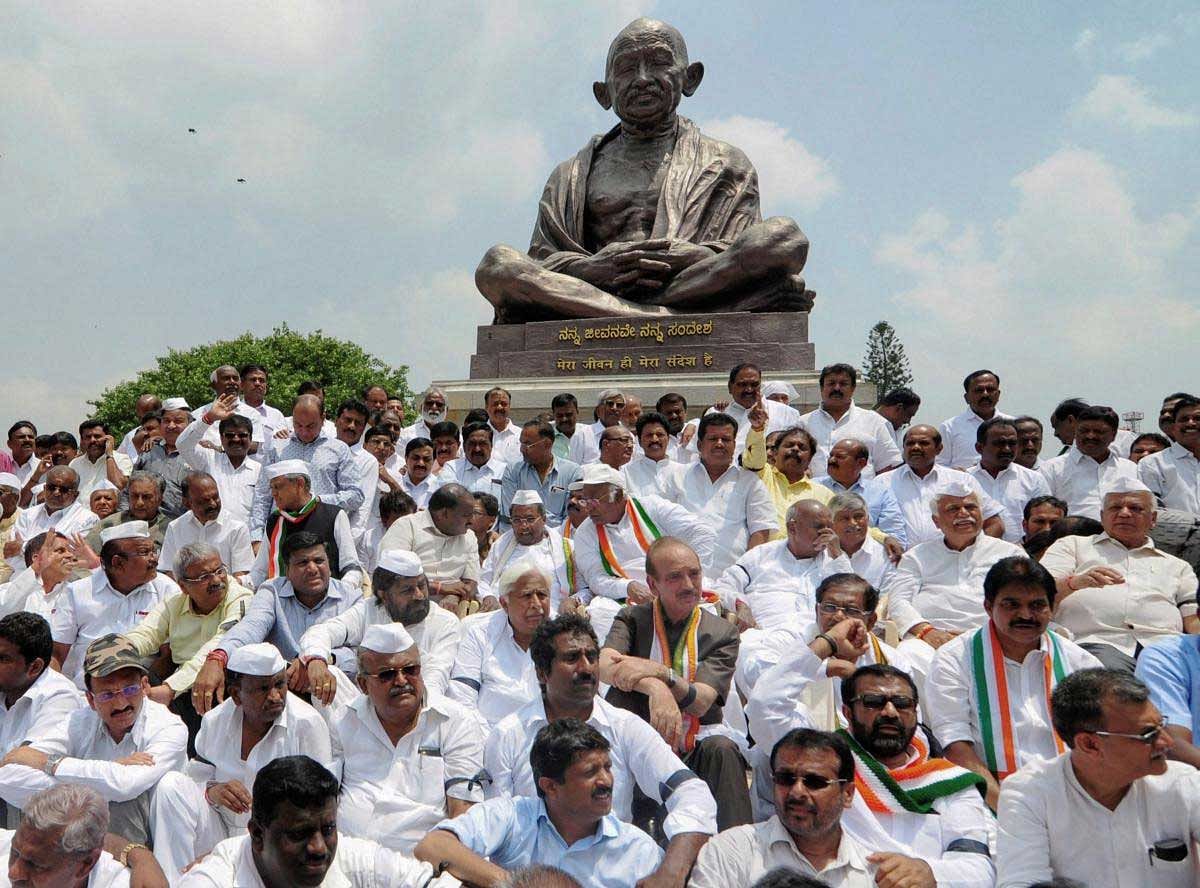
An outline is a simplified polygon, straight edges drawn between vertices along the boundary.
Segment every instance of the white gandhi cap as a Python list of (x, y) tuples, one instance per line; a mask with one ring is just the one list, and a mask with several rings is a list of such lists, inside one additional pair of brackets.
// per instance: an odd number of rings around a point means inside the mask
[(277, 648), (272, 644), (263, 642), (245, 645), (237, 649), (228, 658), (227, 667), (230, 671), (253, 676), (273, 676), (286, 669), (287, 665)]
[(381, 654), (396, 654), (408, 650), (416, 644), (409, 634), (400, 623), (389, 623), (387, 624), (374, 624), (368, 627), (364, 632), (360, 647)]

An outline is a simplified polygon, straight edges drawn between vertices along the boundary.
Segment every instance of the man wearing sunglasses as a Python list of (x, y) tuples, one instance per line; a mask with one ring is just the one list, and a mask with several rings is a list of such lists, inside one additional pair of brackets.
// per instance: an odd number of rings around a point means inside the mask
[(339, 828), (348, 835), (371, 839), (408, 854), (425, 833), (447, 817), (457, 816), (484, 799), (483, 738), (480, 724), (467, 708), (425, 688), (420, 649), (401, 623), (392, 623), (368, 626), (358, 648), (358, 687), (364, 692), (339, 714), (334, 724), (345, 759), (341, 802), (338, 809)]
[(150, 687), (147, 672), (136, 649), (122, 636), (111, 634), (95, 640), (88, 649), (84, 662), (86, 697), (90, 708), (77, 710), (30, 745), (11, 750), (0, 763), (0, 797), (12, 807), (23, 808), (32, 795), (60, 783), (79, 783), (95, 789), (109, 803), (110, 831), (142, 845), (152, 844), (151, 813), (153, 791), (163, 776), (186, 766), (187, 728), (169, 709), (147, 698)]
[(540, 495), (536, 490), (519, 490), (514, 494), (510, 509), (510, 529), (504, 532), (491, 546), (481, 568), (477, 595), (487, 610), (490, 604), (487, 599), (497, 599), (496, 585), (508, 565), (524, 561), (534, 561), (551, 580), (551, 612), (557, 612), (565, 598), (587, 588), (578, 575), (571, 558), (569, 544), (565, 543), (559, 528), (547, 527), (545, 508)]
[[(45, 498), (43, 503), (31, 505), (20, 513), (13, 527), (13, 538), (26, 541), (52, 528), (65, 535), (80, 533), (86, 534), (99, 520), (84, 502), (79, 501), (79, 477), (75, 471), (66, 466), (55, 466), (44, 473)], [(14, 572), (19, 572), (24, 566), (20, 551), (6, 559)]]
[(1054, 878), (1110, 888), (1193, 888), (1197, 883), (1196, 847), (1200, 837), (1200, 776), (1191, 765), (1167, 760), (1174, 743), (1143, 682), (1123, 671), (1087, 668), (1067, 677), (1055, 688), (1051, 702), (1055, 729), (1070, 750), (1065, 755), (1028, 764), (1004, 783), (999, 804), (998, 887), (1015, 888)]

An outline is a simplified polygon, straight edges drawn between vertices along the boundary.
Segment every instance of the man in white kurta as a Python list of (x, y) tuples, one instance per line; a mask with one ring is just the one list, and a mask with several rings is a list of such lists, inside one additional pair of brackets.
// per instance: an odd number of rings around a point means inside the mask
[(193, 472), (183, 480), (184, 504), (188, 511), (171, 521), (164, 536), (159, 558), (164, 572), (171, 575), (176, 554), (185, 546), (198, 541), (212, 545), (220, 554), (222, 563), (228, 571), (240, 580), (250, 573), (255, 558), (251, 545), (248, 528), (244, 522), (230, 516), (224, 511), (219, 489), (214, 479), (205, 472)]
[(1076, 423), (1074, 442), (1065, 453), (1043, 462), (1039, 470), (1046, 478), (1051, 494), (1068, 503), (1070, 515), (1081, 515), (1100, 520), (1101, 490), (1112, 487), (1120, 479), (1138, 479), (1138, 465), (1113, 453), (1111, 447), (1116, 435), (1118, 422), (1115, 412), (1106, 407), (1089, 407), (1079, 414)]
[(996, 407), (1001, 395), (999, 377), (989, 370), (978, 370), (964, 378), (964, 400), (968, 406), (965, 411), (943, 422), (939, 428), (944, 446), (937, 460), (942, 465), (963, 470), (978, 463), (980, 456), (975, 446), (980, 425), (993, 418), (1012, 419), (1008, 415), (998, 411)]
[(526, 561), (536, 562), (551, 579), (551, 600), (552, 612), (557, 613), (564, 598), (586, 589), (586, 583), (581, 581), (572, 561), (570, 542), (563, 539), (560, 529), (546, 526), (544, 505), (536, 490), (520, 490), (515, 493), (510, 510), (510, 527), (492, 544), (481, 568), (477, 596), (482, 603), (489, 598), (499, 598), (495, 586), (508, 565)]
[(896, 446), (888, 421), (875, 411), (862, 408), (852, 403), (857, 381), (857, 372), (850, 366), (843, 363), (823, 367), (819, 377), (821, 403), (819, 407), (801, 417), (801, 423), (815, 439), (817, 446), (810, 465), (812, 477), (825, 475), (830, 446), (836, 441), (845, 438), (855, 438), (865, 445), (869, 453), (869, 463), (865, 474), (867, 478), (900, 464), (902, 460), (900, 449)]
[(1050, 495), (1050, 491), (1044, 475), (1014, 462), (1019, 441), (1016, 426), (1007, 418), (996, 418), (979, 425), (980, 432), (984, 437), (977, 446), (981, 458), (979, 463), (968, 468), (966, 472), (976, 479), (985, 493), (1003, 507), (1004, 539), (1013, 543), (1019, 543), (1024, 535), (1022, 526), (1025, 506), (1034, 497)]

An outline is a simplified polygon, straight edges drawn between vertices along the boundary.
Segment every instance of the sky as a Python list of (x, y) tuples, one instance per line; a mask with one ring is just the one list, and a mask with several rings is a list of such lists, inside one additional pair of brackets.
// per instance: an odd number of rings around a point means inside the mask
[(341, 3), (124, 0), (116, 4), (9, 3), (0, 35), (0, 342), (9, 370), (0, 394), (0, 428), (27, 416), (43, 431), (76, 427), (90, 397), (152, 365), (159, 354), (280, 324), (351, 339), (390, 363), (410, 365), (410, 385), (466, 377), (477, 325), (490, 322), (490, 308), (472, 284), (475, 265), (494, 242), (527, 248), (541, 190), (552, 167), (615, 122), (591, 97), (613, 35), (639, 14), (677, 25), (706, 76), (680, 112), (746, 152), (759, 170), (764, 215), (792, 215), (812, 241), (805, 279), (818, 294), (810, 325), (819, 363), (862, 361), (868, 329), (889, 320), (907, 349), (927, 422), (962, 411), (961, 378), (981, 366), (1001, 374), (1003, 411), (1042, 416), (1068, 395), (1145, 413), (1151, 428), (1163, 394), (1200, 386), (1200, 12), (1193, 3), (1062, 2), (1037, 4), (857, 3)]

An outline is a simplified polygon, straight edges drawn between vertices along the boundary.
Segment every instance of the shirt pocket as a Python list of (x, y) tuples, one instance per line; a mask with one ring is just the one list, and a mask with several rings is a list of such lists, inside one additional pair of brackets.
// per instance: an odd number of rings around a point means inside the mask
[(417, 764), (416, 787), (419, 794), (418, 799), (421, 803), (439, 808), (444, 805), (445, 793), (445, 762), (439, 749), (422, 746), (417, 755)]

